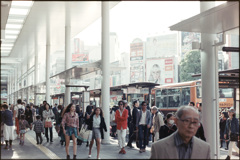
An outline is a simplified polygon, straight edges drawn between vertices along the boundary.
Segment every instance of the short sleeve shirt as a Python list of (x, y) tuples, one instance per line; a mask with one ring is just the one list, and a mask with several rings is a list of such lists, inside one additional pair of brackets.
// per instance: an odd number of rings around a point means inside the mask
[(16, 118), (18, 117), (18, 109), (22, 108), (25, 112), (25, 107), (22, 105), (17, 105), (14, 107), (14, 111), (16, 111), (15, 119)]

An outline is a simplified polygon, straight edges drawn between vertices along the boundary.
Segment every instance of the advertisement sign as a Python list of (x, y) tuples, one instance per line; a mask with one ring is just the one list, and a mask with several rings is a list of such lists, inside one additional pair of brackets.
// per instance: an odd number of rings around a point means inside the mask
[(160, 84), (173, 83), (174, 81), (174, 69), (173, 64), (174, 59), (172, 58), (160, 58), (158, 59), (151, 59), (146, 61), (146, 81)]
[(201, 37), (200, 33), (188, 32), (182, 32), (182, 45), (181, 43), (182, 47), (181, 46), (182, 50), (182, 55), (180, 56), (184, 56), (185, 54), (186, 53), (192, 50), (192, 42), (200, 42), (200, 35)]
[(173, 33), (175, 34), (170, 34), (153, 37), (151, 37), (147, 38), (146, 47), (146, 58), (150, 58), (163, 57), (167, 55), (168, 56), (172, 56), (177, 54), (177, 33)]
[(141, 43), (134, 43), (130, 44), (130, 61), (144, 60), (143, 59), (143, 42), (139, 42)]
[(145, 81), (144, 80), (144, 67), (145, 67), (143, 62), (141, 63), (142, 62), (139, 62), (135, 63), (131, 63), (130, 70), (130, 83), (141, 82)]
[(88, 52), (85, 52), (77, 54), (72, 54), (72, 62), (87, 63), (89, 62), (89, 53)]

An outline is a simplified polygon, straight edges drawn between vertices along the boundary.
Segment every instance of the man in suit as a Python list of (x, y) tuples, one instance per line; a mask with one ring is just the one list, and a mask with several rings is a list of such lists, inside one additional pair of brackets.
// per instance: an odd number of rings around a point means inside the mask
[(151, 114), (149, 110), (147, 110), (147, 104), (144, 100), (142, 103), (142, 109), (138, 112), (137, 119), (136, 128), (138, 129), (139, 139), (140, 153), (145, 152), (145, 149), (148, 142), (146, 141), (148, 141), (148, 137), (147, 137), (149, 129), (151, 125)]
[(151, 150), (151, 154), (150, 159), (210, 159), (211, 157), (210, 146), (209, 144), (194, 136), (196, 133), (200, 124), (200, 118), (198, 110), (190, 106), (183, 106), (178, 109), (178, 110), (176, 114), (176, 124), (178, 128), (178, 130), (173, 134), (163, 139), (152, 144)]

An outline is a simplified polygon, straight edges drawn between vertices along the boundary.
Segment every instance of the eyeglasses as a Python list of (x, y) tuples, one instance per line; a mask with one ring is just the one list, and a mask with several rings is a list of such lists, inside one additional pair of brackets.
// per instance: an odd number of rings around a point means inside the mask
[(194, 124), (192, 125), (197, 127), (201, 125), (200, 124), (199, 120), (195, 120), (191, 121), (190, 119), (183, 119), (185, 120), (180, 119), (178, 120), (182, 121), (184, 125), (188, 125), (189, 126), (190, 124)]

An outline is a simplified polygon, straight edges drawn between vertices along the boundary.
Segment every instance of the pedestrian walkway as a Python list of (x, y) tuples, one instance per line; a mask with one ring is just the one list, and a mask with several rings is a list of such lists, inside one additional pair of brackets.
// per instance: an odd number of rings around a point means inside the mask
[[(19, 146), (19, 140), (14, 140), (13, 143), (12, 149), (5, 150), (3, 146), (1, 148), (1, 159), (66, 159), (65, 146), (60, 144), (60, 139), (57, 135), (53, 127), (53, 143), (47, 143), (46, 139), (43, 135), (43, 141), (42, 145), (37, 145), (35, 138), (35, 132), (31, 131), (28, 131), (25, 136), (25, 142), (23, 146)], [(151, 141), (146, 148), (146, 152), (140, 154), (139, 151), (136, 147), (135, 143), (133, 143), (134, 148), (132, 149), (126, 146), (126, 154), (119, 154), (120, 146), (119, 148), (117, 139), (111, 137), (110, 144), (101, 144), (100, 158), (103, 159), (150, 159)], [(82, 143), (82, 145), (77, 145), (77, 159), (88, 159), (88, 147), (86, 147), (86, 143)], [(96, 159), (97, 153), (97, 149), (95, 143), (94, 143), (92, 151), (92, 155), (90, 159)], [(227, 150), (220, 148), (220, 155), (221, 153), (220, 159), (225, 159), (227, 155)], [(70, 140), (69, 152), (72, 160), (73, 157), (73, 144)], [(233, 153), (232, 159), (239, 159), (239, 158), (236, 152)]]

